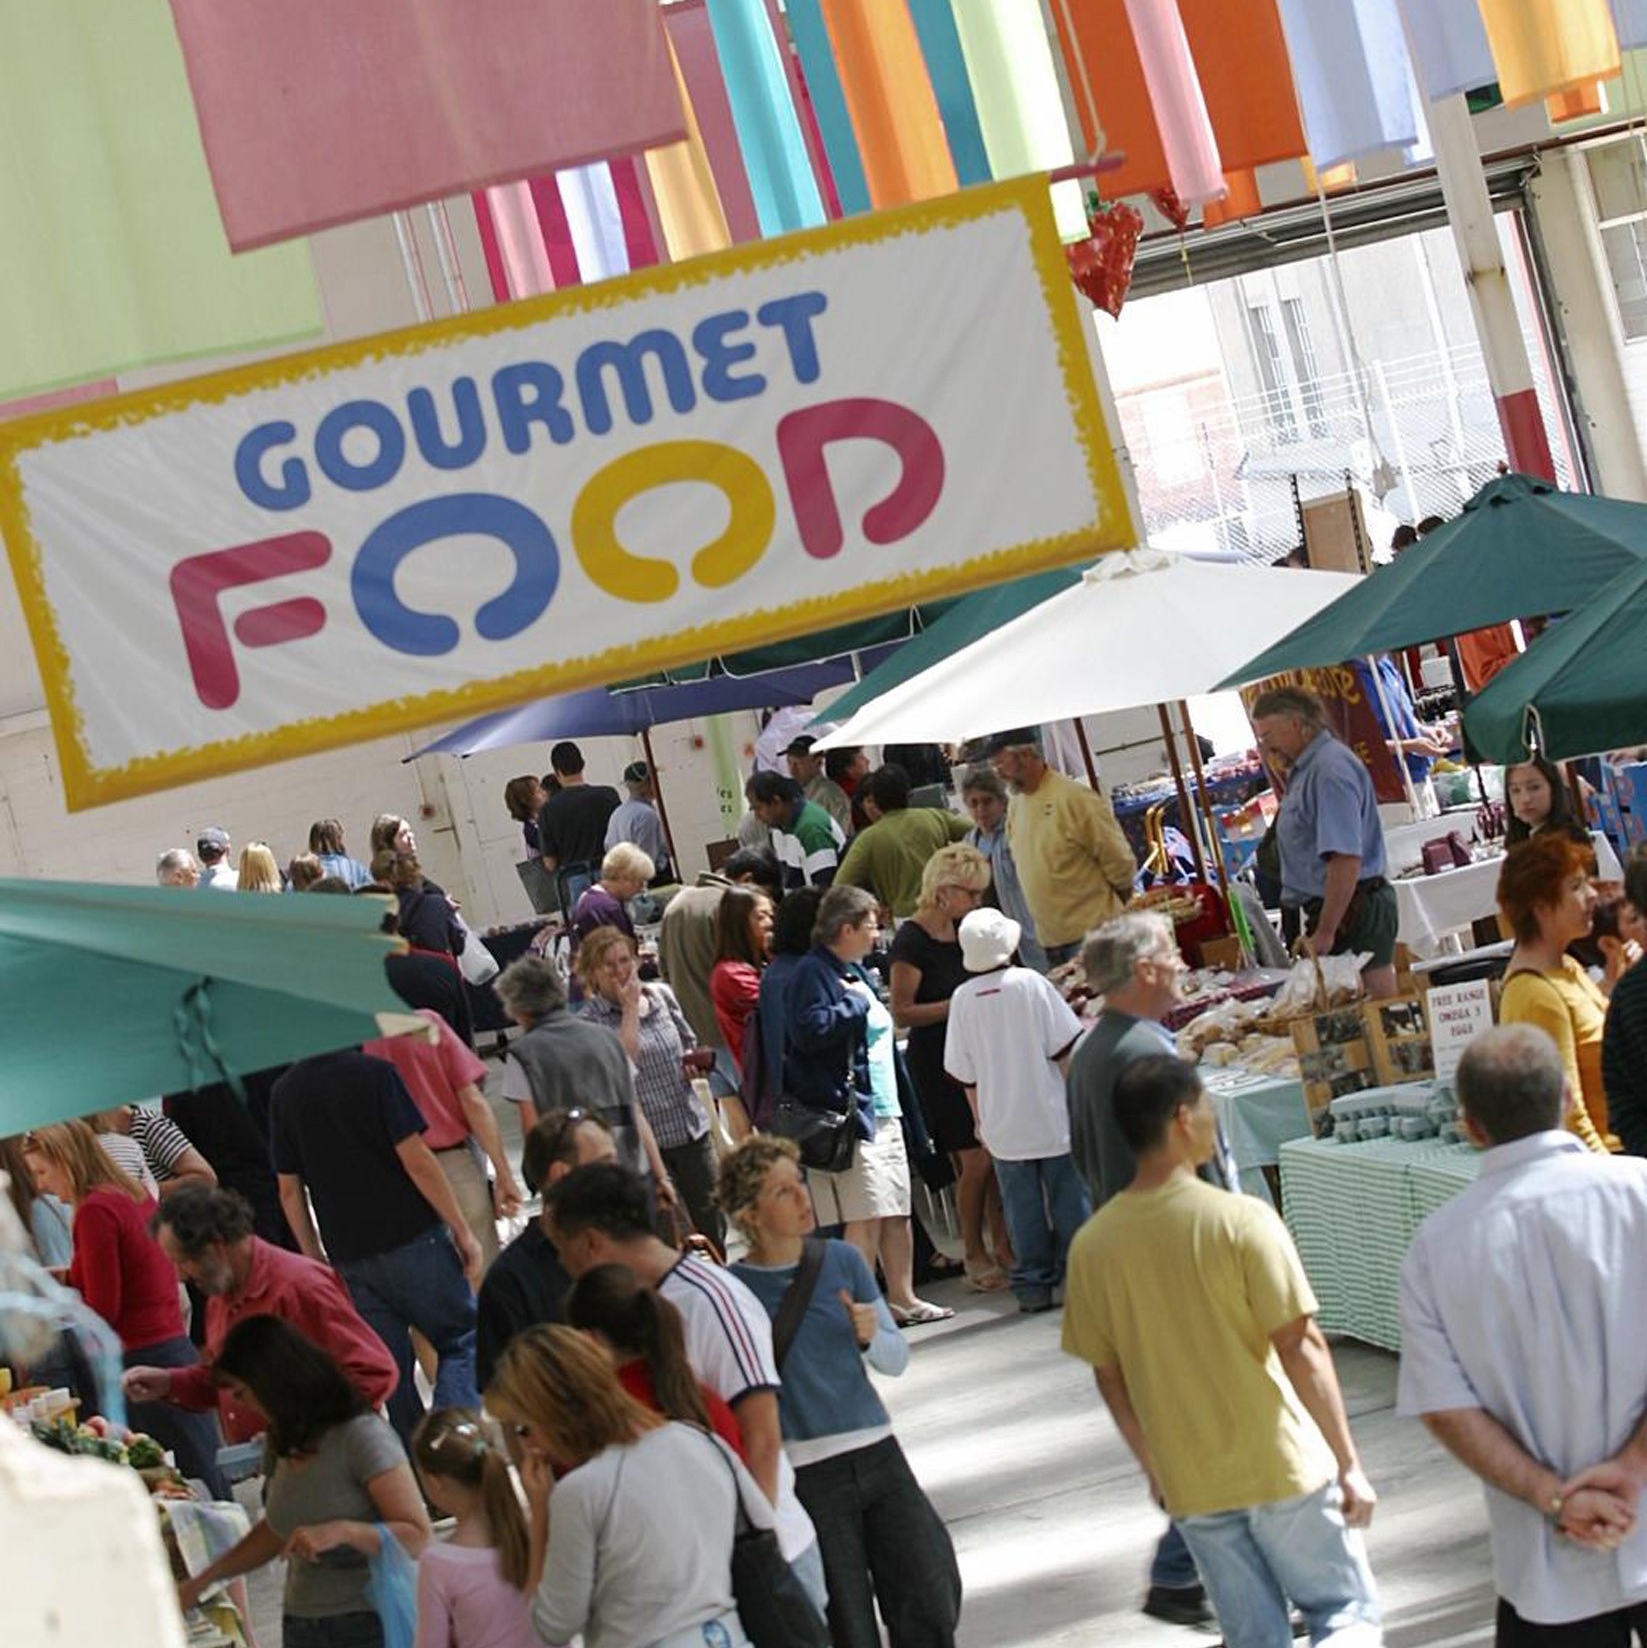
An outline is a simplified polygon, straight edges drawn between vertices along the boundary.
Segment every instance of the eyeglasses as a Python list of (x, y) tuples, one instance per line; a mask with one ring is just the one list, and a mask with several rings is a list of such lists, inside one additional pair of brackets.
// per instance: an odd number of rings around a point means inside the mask
[(554, 1136), (554, 1142), (547, 1154), (550, 1165), (562, 1159), (562, 1151), (574, 1127), (592, 1119), (592, 1111), (583, 1107), (573, 1107), (565, 1112), (561, 1123)]

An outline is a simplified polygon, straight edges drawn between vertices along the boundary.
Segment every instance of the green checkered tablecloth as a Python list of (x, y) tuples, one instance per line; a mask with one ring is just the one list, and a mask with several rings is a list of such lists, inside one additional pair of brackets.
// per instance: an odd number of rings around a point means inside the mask
[(1421, 1222), (1476, 1178), (1479, 1156), (1470, 1146), (1427, 1141), (1377, 1140), (1348, 1144), (1330, 1140), (1296, 1139), (1282, 1144), (1279, 1151), (1285, 1217), (1321, 1306), (1320, 1326), (1389, 1350), (1399, 1350), (1398, 1275), (1402, 1259)]

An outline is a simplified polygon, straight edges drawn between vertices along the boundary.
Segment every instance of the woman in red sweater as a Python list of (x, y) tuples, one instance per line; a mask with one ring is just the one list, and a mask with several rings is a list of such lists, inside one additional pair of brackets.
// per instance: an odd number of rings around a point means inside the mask
[(758, 1004), (761, 971), (767, 963), (773, 923), (772, 905), (765, 895), (754, 888), (740, 885), (727, 889), (717, 909), (714, 928), (715, 962), (709, 977), (710, 994), (722, 1038), (741, 1072), (746, 1023)]
[[(177, 1368), (195, 1365), (199, 1357), (184, 1331), (177, 1273), (150, 1233), (148, 1221), (157, 1204), (104, 1153), (96, 1135), (84, 1121), (76, 1120), (41, 1128), (24, 1136), (24, 1153), (37, 1188), (73, 1206), (72, 1256), (66, 1280), (120, 1338), (126, 1368), (141, 1365)], [(227, 1498), (227, 1487), (217, 1468), (216, 1456), (222, 1440), (215, 1414), (187, 1412), (164, 1402), (129, 1404), (128, 1421), (172, 1451), (185, 1478), (204, 1480), (215, 1498)]]

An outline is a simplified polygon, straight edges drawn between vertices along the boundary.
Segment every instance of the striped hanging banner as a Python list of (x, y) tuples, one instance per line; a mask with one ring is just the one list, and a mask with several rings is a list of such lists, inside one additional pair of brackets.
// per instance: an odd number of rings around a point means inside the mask
[(670, 260), (679, 261), (731, 246), (730, 232), (695, 109), (677, 60), (674, 66), (686, 116), (689, 135), (682, 143), (647, 152), (646, 163), (659, 214), (661, 230)]
[(915, 25), (959, 183), (964, 187), (992, 180), (993, 176), (951, 0), (909, 0), (909, 10)]
[(741, 244), (761, 238), (761, 228), (734, 121), (727, 84), (723, 76), (705, 0), (683, 0), (664, 9), (665, 23), (687, 91), (687, 99), (698, 121), (704, 148), (733, 244)]
[(728, 95), (734, 124), (762, 235), (771, 236), (825, 223), (823, 199), (812, 167), (778, 43), (763, 0), (708, 0), (708, 16)]
[(916, 30), (905, 0), (820, 0), (873, 205), (878, 209), (952, 194), (959, 186)]
[[(1050, 43), (1037, 0), (953, 0), (953, 12), (993, 176), (1001, 179), (1068, 167), (1075, 158)], [(1068, 241), (1084, 240), (1089, 233), (1082, 182), (1068, 180), (1053, 187), (1053, 203), (1061, 237)]]
[(787, 0), (787, 16), (842, 214), (851, 215), (871, 210), (869, 190), (828, 30), (818, 0)]

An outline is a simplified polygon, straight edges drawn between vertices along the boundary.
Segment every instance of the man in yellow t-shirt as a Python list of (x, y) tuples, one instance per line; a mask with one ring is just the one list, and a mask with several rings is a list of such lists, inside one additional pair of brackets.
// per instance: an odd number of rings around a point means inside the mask
[(1195, 1559), (1228, 1648), (1288, 1648), (1290, 1603), (1304, 1613), (1312, 1641), (1344, 1648), (1374, 1648), (1382, 1642), (1377, 1594), (1360, 1536), (1377, 1500), (1356, 1454), (1330, 1352), (1314, 1320), (1317, 1304), (1286, 1229), (1268, 1204), (1208, 1186), (1194, 1175), (1215, 1150), (1216, 1116), (1193, 1068), (1169, 1054), (1137, 1060), (1118, 1078), (1112, 1099), (1115, 1118), (1137, 1160), (1136, 1178), (1089, 1221), (1070, 1247), (1062, 1348), (1094, 1366), (1099, 1391), (1148, 1478), (1152, 1495), (1175, 1521)]
[(1120, 914), (1130, 897), (1137, 869), (1135, 856), (1106, 796), (1047, 767), (1035, 729), (1022, 728), (993, 736), (984, 751), (1012, 792), (1006, 823), (1008, 846), (1050, 966), (1074, 959), (1087, 932)]

